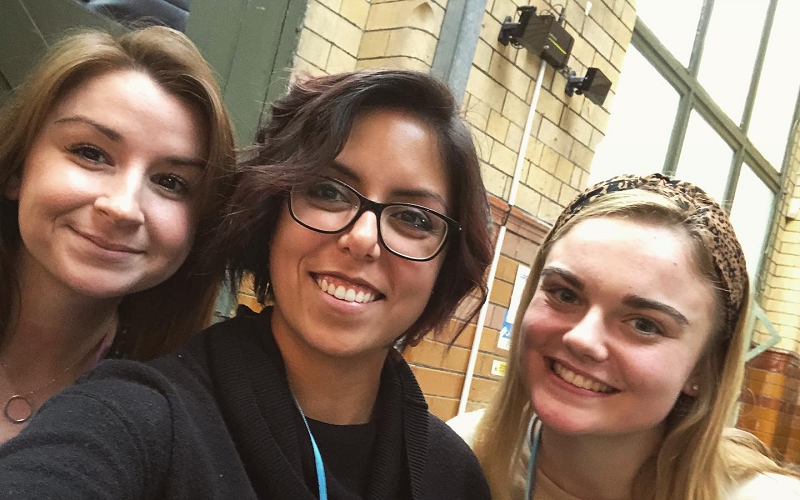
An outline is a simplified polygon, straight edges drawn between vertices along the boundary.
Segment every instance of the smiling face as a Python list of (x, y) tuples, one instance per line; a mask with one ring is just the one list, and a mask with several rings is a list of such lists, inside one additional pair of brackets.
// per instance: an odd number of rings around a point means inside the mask
[(22, 242), (18, 258), (22, 283), (30, 273), (47, 277), (50, 282), (64, 290), (96, 298), (116, 298), (155, 286), (170, 277), (182, 264), (190, 251), (196, 225), (193, 192), (201, 177), (205, 154), (203, 123), (198, 113), (178, 98), (166, 92), (146, 74), (132, 71), (114, 71), (91, 78), (71, 90), (53, 108), (27, 154), (19, 179), (8, 186), (5, 195), (19, 202), (19, 224)]
[[(276, 302), (272, 318), (273, 332), (285, 356), (293, 349), (333, 358), (367, 357), (381, 362), (392, 343), (417, 320), (428, 302), (442, 262), (444, 252), (427, 262), (414, 262), (390, 253), (379, 242), (376, 215), (368, 210), (346, 230), (335, 234), (323, 234), (301, 226), (283, 207), (270, 250), (270, 274)], [(371, 200), (384, 203), (405, 202), (422, 205), (444, 214), (450, 215), (448, 182), (435, 134), (420, 120), (402, 111), (380, 109), (367, 112), (356, 119), (344, 148), (331, 166), (319, 173), (346, 183)]]
[(545, 261), (538, 286), (524, 316), (522, 326), (521, 367), (535, 410), (545, 424), (557, 431), (570, 434), (611, 435), (657, 432), (681, 392), (692, 393), (693, 370), (714, 327), (715, 295), (711, 285), (696, 272), (691, 241), (682, 231), (616, 217), (597, 217), (578, 223), (553, 245)]

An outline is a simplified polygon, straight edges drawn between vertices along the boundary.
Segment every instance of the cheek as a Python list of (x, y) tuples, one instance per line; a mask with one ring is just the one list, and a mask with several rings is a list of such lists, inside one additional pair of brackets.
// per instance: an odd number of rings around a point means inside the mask
[(689, 377), (693, 364), (689, 361), (695, 359), (692, 354), (682, 351), (675, 351), (666, 353), (640, 349), (638, 350), (628, 349), (627, 352), (617, 357), (626, 368), (622, 371), (626, 376), (627, 382), (630, 386), (639, 388), (643, 393), (657, 395), (669, 402), (673, 401), (679, 394)]
[(174, 259), (181, 258), (181, 260), (187, 256), (193, 244), (198, 222), (195, 211), (190, 206), (176, 203), (171, 203), (166, 206), (162, 205), (151, 211), (150, 237), (154, 240), (164, 249), (170, 253), (169, 257)]

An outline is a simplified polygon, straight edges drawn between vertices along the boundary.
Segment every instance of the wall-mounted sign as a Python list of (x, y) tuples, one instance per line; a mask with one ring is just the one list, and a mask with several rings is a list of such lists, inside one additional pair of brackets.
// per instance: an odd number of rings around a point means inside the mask
[(506, 350), (510, 348), (511, 329), (520, 303), (522, 294), (530, 272), (530, 268), (523, 265), (519, 265), (517, 271), (509, 307), (505, 315), (498, 340), (498, 348)]

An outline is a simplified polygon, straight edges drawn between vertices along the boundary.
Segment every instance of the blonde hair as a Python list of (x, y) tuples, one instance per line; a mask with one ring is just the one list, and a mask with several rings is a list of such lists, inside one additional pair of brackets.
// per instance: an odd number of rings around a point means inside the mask
[(698, 362), (699, 383), (704, 389), (694, 398), (682, 394), (666, 419), (665, 435), (659, 448), (642, 466), (634, 480), (631, 495), (638, 500), (718, 500), (731, 484), (761, 471), (791, 474), (762, 453), (765, 447), (754, 437), (744, 432), (732, 433), (726, 431), (726, 424), (743, 388), (748, 296), (745, 292), (734, 329), (727, 328), (722, 296), (725, 292), (709, 251), (702, 243), (701, 231), (708, 231), (707, 227), (687, 223), (688, 209), (657, 193), (636, 189), (608, 193), (593, 201), (566, 223), (549, 233), (535, 258), (514, 324), (507, 372), (498, 391), (486, 411), (477, 429), (474, 448), (492, 490), (493, 500), (523, 499), (528, 453), (526, 430), (534, 411), (523, 383), (520, 362), (520, 323), (538, 286), (539, 276), (552, 246), (574, 226), (587, 219), (599, 217), (623, 217), (655, 225), (683, 228), (694, 243), (694, 265), (699, 274), (707, 279), (718, 292), (715, 330)]
[[(207, 161), (199, 188), (198, 225), (193, 246), (187, 259), (176, 273), (164, 282), (148, 290), (126, 296), (119, 306), (120, 319), (125, 333), (121, 339), (122, 354), (130, 358), (147, 359), (173, 349), (206, 326), (212, 312), (218, 287), (224, 275), (224, 269), (207, 269), (201, 262), (201, 257), (232, 193), (232, 178), (235, 168), (234, 139), (232, 126), (212, 72), (193, 43), (181, 33), (165, 27), (150, 27), (115, 37), (105, 32), (93, 30), (75, 32), (55, 44), (5, 104), (0, 117), (0, 193), (5, 192), (7, 186), (23, 167), (28, 152), (50, 112), (69, 91), (88, 79), (113, 71), (130, 70), (145, 73), (169, 93), (177, 97), (201, 114), (206, 135)], [(0, 198), (0, 291), (0, 340), (10, 325), (14, 301), (19, 299), (19, 285), (15, 276), (12, 254), (20, 243), (17, 202)]]

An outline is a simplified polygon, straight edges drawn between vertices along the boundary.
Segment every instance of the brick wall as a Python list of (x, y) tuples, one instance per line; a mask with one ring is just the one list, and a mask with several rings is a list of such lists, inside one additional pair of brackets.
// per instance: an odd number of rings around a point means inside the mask
[[(797, 182), (800, 175), (800, 134), (796, 134), (796, 139), (791, 155), (778, 207), (779, 213), (774, 222), (767, 248), (763, 292), (760, 303), (770, 321), (781, 336), (780, 342), (748, 363), (746, 375), (746, 387), (737, 425), (755, 434), (785, 460), (800, 464), (800, 374), (800, 217), (792, 212), (793, 204), (800, 203), (800, 187)], [(753, 344), (762, 344), (771, 338), (765, 327), (758, 322), (753, 337)]]
[(744, 393), (737, 426), (754, 434), (772, 449), (781, 458), (791, 463), (800, 464), (800, 355), (794, 352), (771, 349), (749, 361), (746, 374), (747, 387)]

